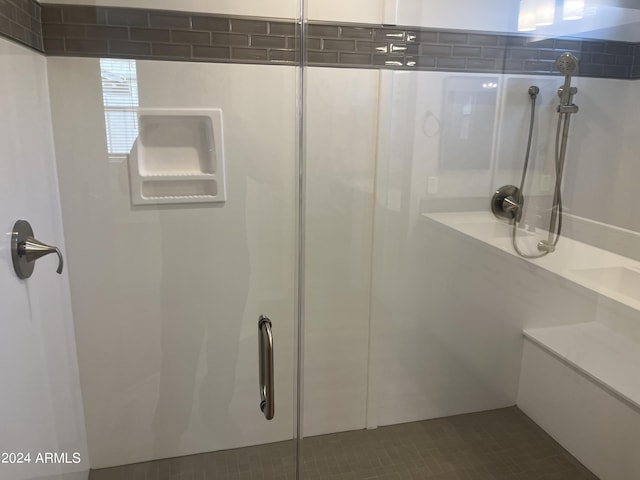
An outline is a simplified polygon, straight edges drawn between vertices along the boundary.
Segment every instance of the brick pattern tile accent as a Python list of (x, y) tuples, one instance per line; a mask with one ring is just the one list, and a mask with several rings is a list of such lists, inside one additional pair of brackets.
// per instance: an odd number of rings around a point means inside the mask
[(34, 0), (0, 0), (0, 35), (43, 53), (42, 25), (41, 20), (41, 7), (39, 3)]
[[(315, 66), (409, 70), (558, 75), (554, 65), (555, 59), (560, 53), (570, 52), (579, 58), (578, 76), (625, 79), (640, 78), (640, 44), (613, 41), (559, 38), (541, 39), (525, 35), (459, 31), (360, 24), (313, 23), (307, 25), (305, 64)], [(42, 16), (45, 50), (48, 55), (101, 56), (148, 59), (295, 65), (299, 64), (299, 29), (293, 19), (270, 19), (247, 17), (233, 17), (183, 12), (126, 8), (47, 4), (42, 6)], [(0, 0), (0, 2), (24, 2), (33, 0)]]
[(631, 78), (637, 46), (632, 43), (558, 38), (554, 39), (539, 39), (527, 36), (440, 30), (394, 27), (312, 24), (308, 28), (309, 40), (316, 40), (315, 45), (309, 45), (307, 60), (310, 65), (325, 65), (329, 66), (386, 68), (390, 69), (502, 73), (557, 74), (554, 64), (556, 58), (560, 53), (569, 52), (577, 56), (580, 62), (578, 75), (611, 78)]
[(294, 20), (244, 18), (181, 12), (125, 8), (45, 4), (43, 8), (43, 25), (45, 52), (49, 55), (120, 57), (126, 58), (147, 59), (296, 65), (296, 25)]
[(640, 44), (636, 44), (635, 46), (634, 57), (634, 63), (632, 69), (631, 78), (636, 79), (640, 79)]
[[(356, 479), (387, 480), (423, 479), (428, 480), (491, 480), (502, 479), (517, 480), (550, 479), (596, 480), (598, 479), (517, 408), (513, 407), (504, 409), (358, 431), (339, 433), (303, 439), (301, 455), (301, 478), (308, 480), (352, 480)], [(270, 479), (293, 480), (295, 476), (294, 441), (283, 442), (92, 471), (89, 480), (156, 480), (175, 477), (184, 480), (225, 479), (249, 480), (254, 479)]]

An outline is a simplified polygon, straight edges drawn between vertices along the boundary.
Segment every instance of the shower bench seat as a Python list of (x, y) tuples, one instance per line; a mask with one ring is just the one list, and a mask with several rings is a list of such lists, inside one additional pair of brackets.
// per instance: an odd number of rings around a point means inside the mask
[(589, 322), (553, 327), (529, 329), (524, 331), (525, 338), (544, 349), (623, 400), (640, 410), (640, 344), (633, 341), (597, 322)]
[[(640, 234), (600, 225), (596, 233), (579, 231), (588, 243), (563, 237), (554, 254), (533, 260), (524, 259), (515, 253), (512, 243), (513, 226), (496, 219), (490, 212), (442, 212), (421, 214), (430, 228), (435, 227), (477, 247), (465, 259), (477, 259), (479, 266), (470, 265), (464, 275), (473, 278), (474, 268), (482, 272), (491, 266), (493, 278), (509, 279), (501, 283), (500, 296), (493, 297), (500, 307), (490, 310), (497, 316), (507, 313), (514, 315), (501, 324), (507, 328), (516, 327), (514, 338), (524, 330), (524, 342), (512, 348), (522, 353), (516, 405), (602, 480), (640, 480), (640, 323), (640, 257), (636, 255), (625, 256), (615, 252), (628, 252), (622, 246), (640, 246)], [(523, 229), (517, 231), (519, 244), (528, 251), (535, 251), (542, 232), (531, 233)], [(515, 314), (504, 301), (505, 297), (531, 307), (525, 314)], [(612, 242), (621, 244), (611, 250), (599, 248)], [(457, 256), (462, 247), (455, 243), (451, 250)], [(543, 301), (556, 308), (540, 308)], [(580, 322), (587, 317), (598, 321)], [(557, 318), (548, 317), (558, 312)]]
[(640, 478), (640, 357), (640, 344), (596, 322), (528, 329), (523, 332), (525, 338), (517, 405), (529, 416), (602, 480), (623, 480)]

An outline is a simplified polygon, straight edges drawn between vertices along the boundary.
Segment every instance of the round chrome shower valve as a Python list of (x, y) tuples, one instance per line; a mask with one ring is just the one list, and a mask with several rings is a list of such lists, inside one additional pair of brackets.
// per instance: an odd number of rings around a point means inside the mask
[(513, 219), (519, 221), (521, 217), (523, 199), (519, 188), (513, 185), (506, 185), (496, 190), (491, 201), (491, 208), (493, 213), (496, 217), (510, 220)]

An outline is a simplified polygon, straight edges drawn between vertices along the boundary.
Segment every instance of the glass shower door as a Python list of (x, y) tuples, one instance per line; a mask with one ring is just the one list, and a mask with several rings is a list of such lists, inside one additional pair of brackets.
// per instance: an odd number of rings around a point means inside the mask
[[(63, 215), (90, 455), (93, 469), (283, 441), (292, 438), (294, 425), (295, 198), (295, 69), (176, 62), (51, 58), (49, 71)], [(271, 318), (275, 352), (275, 417), (268, 422), (259, 408), (259, 316)], [(255, 468), (251, 455), (240, 452), (211, 455), (211, 469)], [(125, 91), (129, 101), (139, 102), (130, 112), (109, 106), (121, 99), (111, 92)], [(292, 466), (293, 451), (285, 445), (270, 449)], [(129, 155), (117, 148), (126, 134), (135, 140)], [(252, 70), (262, 70), (257, 83)]]
[[(292, 477), (295, 469), (296, 316), (297, 168), (297, 72), (293, 58), (274, 66), (250, 35), (271, 32), (274, 41), (291, 43), (284, 53), (294, 52), (296, 4), (284, 6), (270, 18), (210, 12), (203, 2), (189, 13), (176, 3), (176, 11), (47, 5), (45, 19), (57, 25), (44, 28), (50, 35), (74, 35), (81, 20), (83, 29), (108, 37), (106, 53), (91, 50), (103, 41), (64, 38), (67, 47), (81, 43), (92, 51), (64, 52), (47, 57), (47, 73), (65, 244), (63, 250), (67, 261), (88, 449), (86, 463), (95, 479), (130, 478), (140, 474), (205, 475), (209, 478)], [(119, 50), (122, 31), (130, 35), (127, 52)]]

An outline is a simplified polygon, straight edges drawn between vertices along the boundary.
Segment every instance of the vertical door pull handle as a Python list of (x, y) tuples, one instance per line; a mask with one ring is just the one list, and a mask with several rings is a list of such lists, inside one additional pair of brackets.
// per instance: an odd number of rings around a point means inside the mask
[(273, 419), (274, 415), (274, 371), (272, 321), (265, 316), (260, 315), (258, 324), (259, 336), (258, 340), (259, 344), (259, 377), (260, 399), (260, 408), (267, 420)]

